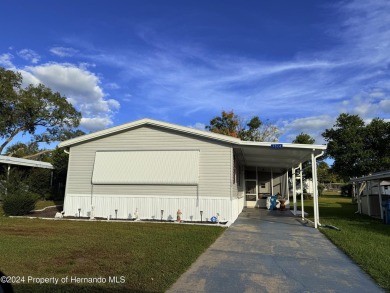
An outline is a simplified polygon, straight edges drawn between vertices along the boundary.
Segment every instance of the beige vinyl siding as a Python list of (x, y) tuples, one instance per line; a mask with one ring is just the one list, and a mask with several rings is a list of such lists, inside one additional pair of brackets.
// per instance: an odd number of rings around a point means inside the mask
[[(96, 151), (115, 151), (138, 150), (199, 150), (199, 184), (198, 188), (199, 196), (214, 197), (230, 197), (231, 152), (231, 148), (229, 144), (214, 141), (151, 126), (146, 126), (103, 137), (92, 141), (71, 147), (68, 174), (67, 188), (66, 194), (91, 194), (91, 181), (95, 156)], [(149, 185), (125, 185), (120, 188), (110, 185), (101, 185), (97, 189), (95, 185), (93, 191), (102, 194), (145, 195), (152, 195), (169, 194), (173, 196), (180, 196), (180, 194), (193, 195), (197, 191), (195, 186), (187, 186), (187, 187), (171, 185), (163, 187), (158, 185), (153, 186)]]

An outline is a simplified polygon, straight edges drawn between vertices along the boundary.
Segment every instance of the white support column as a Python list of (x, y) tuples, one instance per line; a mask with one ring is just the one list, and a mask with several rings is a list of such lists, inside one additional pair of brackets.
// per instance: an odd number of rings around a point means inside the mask
[(316, 170), (315, 165), (316, 167), (316, 162), (314, 154), (314, 151), (311, 155), (312, 171), (313, 189), (313, 201), (314, 219), (314, 224), (316, 229), (318, 227), (317, 212), (318, 199), (317, 196), (317, 189), (316, 174)]
[(383, 219), (383, 215), (382, 200), (382, 196), (380, 182), (380, 178), (378, 181), (378, 187), (379, 203), (380, 211), (381, 219)]
[(258, 199), (259, 192), (258, 177), (258, 168), (256, 165), (256, 200), (255, 207), (258, 207), (259, 208), (258, 202), (259, 198)]
[(273, 193), (274, 189), (273, 186), (274, 188), (273, 183), (273, 171), (271, 168), (271, 196), (274, 195), (274, 191)]
[[(366, 193), (367, 205), (367, 212), (368, 216), (371, 216), (371, 210), (370, 206), (369, 193), (368, 183), (370, 182), (366, 181), (366, 189), (367, 195)], [(371, 182), (370, 183), (371, 185)]]
[(288, 201), (290, 196), (289, 191), (289, 182), (288, 178), (289, 180), (288, 174), (288, 170), (286, 170), (286, 182), (287, 196)]
[(300, 174), (300, 176), (299, 180), (300, 178), (301, 194), (301, 210), (302, 220), (304, 220), (304, 202), (303, 189), (304, 191), (303, 186), (303, 178), (302, 167), (302, 163), (300, 163), (299, 166)]
[[(8, 187), (8, 184), (10, 173), (10, 169), (11, 167), (8, 163), (7, 168), (7, 176), (6, 181)], [(8, 188), (7, 186), (5, 189), (5, 195), (9, 194), (8, 193)]]
[(292, 173), (292, 177), (293, 193), (293, 198), (294, 214), (295, 216), (297, 212), (296, 201), (296, 177), (295, 170), (297, 169), (293, 168), (291, 169)]

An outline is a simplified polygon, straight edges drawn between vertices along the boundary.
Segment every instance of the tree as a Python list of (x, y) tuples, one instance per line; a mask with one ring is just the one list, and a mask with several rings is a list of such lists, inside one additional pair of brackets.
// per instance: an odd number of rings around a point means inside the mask
[(314, 144), (316, 140), (309, 135), (302, 132), (300, 134), (296, 136), (296, 137), (292, 142), (292, 143), (301, 144)]
[(222, 111), (221, 116), (214, 117), (210, 122), (210, 125), (205, 128), (209, 130), (216, 133), (237, 137), (243, 140), (248, 141), (270, 141), (274, 142), (277, 141), (280, 134), (279, 128), (271, 123), (267, 120), (264, 124), (258, 116), (254, 116), (247, 124), (243, 119), (241, 119), (232, 111), (228, 112)]
[(222, 113), (220, 117), (219, 116), (215, 117), (210, 121), (210, 125), (205, 128), (212, 132), (230, 136), (234, 137), (238, 137), (238, 131), (239, 121), (237, 115), (235, 115), (233, 111), (228, 112), (222, 111)]
[(79, 125), (81, 115), (60, 93), (54, 92), (40, 83), (38, 86), (30, 85), (26, 88), (21, 88), (22, 80), (21, 74), (0, 67), (0, 138), (4, 140), (0, 146), (0, 154), (4, 149), (13, 139), (19, 133), (31, 135), (34, 142), (45, 142), (47, 143), (60, 140), (63, 135)]
[(11, 156), (21, 158), (38, 153), (40, 151), (39, 148), (38, 143), (34, 142), (26, 143), (19, 142), (7, 147), (5, 153), (7, 156)]
[(335, 159), (332, 168), (338, 175), (347, 180), (352, 177), (357, 177), (380, 171), (385, 170), (390, 168), (390, 152), (389, 148), (390, 140), (390, 122), (386, 122), (382, 119), (377, 118), (372, 120), (369, 124), (365, 125), (364, 121), (357, 115), (343, 113), (339, 115), (333, 128), (327, 129), (322, 135), (328, 143), (328, 147), (326, 152), (327, 156)]

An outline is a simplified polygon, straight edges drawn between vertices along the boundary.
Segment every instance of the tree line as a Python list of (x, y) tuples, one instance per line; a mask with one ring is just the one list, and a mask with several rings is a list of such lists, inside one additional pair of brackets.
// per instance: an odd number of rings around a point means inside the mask
[[(48, 161), (57, 164), (56, 168), (61, 171), (57, 175), (63, 179), (66, 174), (67, 156), (63, 152), (43, 149), (38, 146), (40, 142), (50, 143), (66, 140), (84, 134), (78, 127), (81, 119), (81, 113), (62, 95), (41, 84), (22, 87), (22, 77), (20, 73), (5, 69), (0, 67), (0, 153), (11, 156)], [(325, 157), (335, 160), (330, 170), (345, 181), (352, 177), (362, 176), (371, 173), (390, 169), (390, 122), (376, 117), (367, 123), (357, 115), (342, 113), (336, 120), (334, 126), (325, 130), (322, 135), (328, 146)], [(261, 120), (257, 115), (246, 121), (233, 112), (222, 111), (221, 115), (211, 119), (205, 129), (217, 133), (232, 136), (248, 141), (264, 141), (275, 142), (279, 139), (281, 132), (279, 128), (268, 120)], [(303, 144), (312, 144), (316, 141), (309, 134), (301, 133), (291, 142)], [(18, 142), (11, 144), (18, 134), (28, 135), (32, 140), (24, 143)], [(320, 162), (319, 171), (327, 169), (326, 162)]]

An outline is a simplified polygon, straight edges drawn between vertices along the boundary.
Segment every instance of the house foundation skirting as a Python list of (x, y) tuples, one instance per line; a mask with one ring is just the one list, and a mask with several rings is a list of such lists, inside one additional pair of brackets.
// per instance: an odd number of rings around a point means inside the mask
[(234, 199), (218, 197), (194, 197), (186, 196), (178, 197), (160, 196), (112, 195), (94, 195), (72, 194), (67, 194), (64, 203), (64, 216), (87, 217), (99, 217), (115, 219), (131, 219), (136, 217), (136, 210), (140, 219), (153, 219), (176, 220), (178, 208), (182, 211), (181, 219), (188, 221), (201, 221), (201, 216), (200, 212), (203, 211), (202, 220), (206, 221), (219, 213), (219, 221), (227, 221), (234, 222), (242, 210), (243, 204), (243, 199)]

